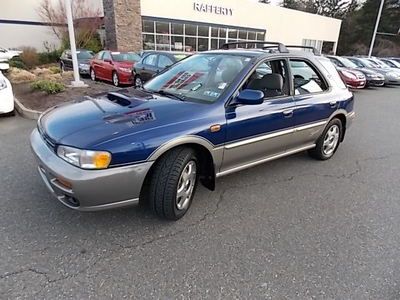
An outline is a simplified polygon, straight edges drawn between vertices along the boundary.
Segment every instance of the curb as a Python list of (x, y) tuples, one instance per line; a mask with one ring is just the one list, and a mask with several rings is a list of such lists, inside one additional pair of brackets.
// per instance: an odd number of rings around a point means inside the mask
[(22, 117), (33, 120), (38, 120), (38, 119), (42, 112), (26, 108), (15, 96), (14, 98), (15, 108)]

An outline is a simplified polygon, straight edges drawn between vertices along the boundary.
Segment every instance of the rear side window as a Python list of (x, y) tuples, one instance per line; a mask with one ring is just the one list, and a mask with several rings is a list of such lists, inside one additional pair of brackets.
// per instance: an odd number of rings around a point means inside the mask
[(332, 85), (336, 86), (339, 88), (343, 89), (347, 89), (347, 88), (343, 81), (332, 62), (324, 57), (320, 57), (318, 58), (317, 58), (319, 62), (324, 68), (320, 70), (324, 73), (324, 74), (331, 84)]
[(166, 68), (167, 66), (171, 66), (173, 63), (173, 61), (168, 57), (164, 55), (160, 55), (159, 57), (158, 66), (161, 68)]
[(156, 66), (157, 56), (156, 54), (152, 54), (148, 55), (148, 56), (144, 58), (143, 63), (143, 64), (151, 66)]
[(324, 91), (328, 89), (327, 85), (321, 75), (317, 72), (315, 67), (311, 65), (308, 61), (298, 60), (290, 60), (290, 66), (292, 73), (295, 92), (295, 95), (299, 95), (315, 93), (319, 93)]

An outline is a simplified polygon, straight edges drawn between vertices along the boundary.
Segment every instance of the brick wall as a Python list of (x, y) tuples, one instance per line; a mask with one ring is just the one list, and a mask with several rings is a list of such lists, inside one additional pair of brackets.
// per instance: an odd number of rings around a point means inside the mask
[(106, 34), (105, 45), (107, 49), (123, 51), (138, 51), (142, 49), (142, 30), (141, 15), (140, 0), (103, 0), (105, 30)]

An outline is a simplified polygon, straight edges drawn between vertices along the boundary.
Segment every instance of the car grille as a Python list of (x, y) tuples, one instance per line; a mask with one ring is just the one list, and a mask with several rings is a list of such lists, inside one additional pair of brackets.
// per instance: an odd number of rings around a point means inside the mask
[(359, 79), (365, 79), (365, 76), (362, 74), (358, 74), (357, 77)]

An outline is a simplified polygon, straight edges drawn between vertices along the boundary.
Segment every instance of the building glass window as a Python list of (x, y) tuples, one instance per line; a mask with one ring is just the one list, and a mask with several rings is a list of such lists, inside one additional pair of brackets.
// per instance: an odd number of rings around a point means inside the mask
[(171, 33), (169, 31), (169, 23), (165, 22), (158, 22), (157, 20), (156, 25), (156, 33), (167, 34)]
[(183, 24), (175, 23), (171, 23), (171, 34), (179, 35), (183, 35)]
[(198, 36), (202, 36), (207, 37), (209, 36), (209, 26), (198, 26)]
[(243, 30), (239, 30), (239, 39), (244, 40), (248, 39), (247, 38), (247, 31)]
[(170, 36), (168, 35), (156, 35), (156, 50), (162, 50), (169, 51), (170, 49), (170, 42), (169, 40)]
[(144, 33), (154, 33), (154, 21), (147, 20), (143, 20), (142, 25), (143, 28), (142, 29)]
[(184, 50), (183, 45), (183, 36), (171, 36), (171, 50), (174, 51), (182, 51)]
[(237, 34), (238, 34), (236, 29), (229, 29), (228, 34), (228, 38), (233, 39), (237, 40), (235, 39), (237, 39)]
[(257, 40), (260, 41), (265, 41), (265, 32), (258, 32), (257, 35)]
[(209, 47), (209, 39), (207, 38), (198, 38), (198, 47), (197, 51), (207, 51)]
[(220, 28), (219, 33), (219, 37), (222, 38), (226, 38), (226, 28)]
[(211, 49), (219, 49), (218, 39), (211, 39)]
[(249, 31), (248, 34), (248, 40), (256, 40), (256, 32), (252, 31)]
[(212, 27), (211, 30), (211, 37), (218, 37), (219, 29), (218, 28)]
[[(143, 39), (143, 50), (150, 50), (183, 51), (205, 51), (211, 49), (217, 49), (227, 42), (248, 41), (265, 40), (265, 30), (250, 29), (238, 27), (213, 24), (196, 24), (192, 22), (188, 22), (176, 20), (169, 22), (162, 19), (143, 17), (142, 19), (143, 31), (142, 35)], [(247, 47), (255, 47), (255, 45), (247, 44)], [(245, 43), (239, 46), (244, 47)]]
[(154, 50), (155, 48), (155, 43), (154, 34), (143, 34), (143, 49), (146, 50)]
[(196, 48), (197, 50), (196, 43), (196, 38), (194, 37), (186, 37), (185, 40), (185, 51), (190, 52), (197, 51)]
[(189, 24), (185, 24), (185, 35), (187, 35), (196, 36), (197, 34), (197, 26), (195, 25)]

